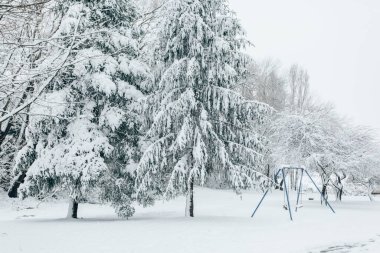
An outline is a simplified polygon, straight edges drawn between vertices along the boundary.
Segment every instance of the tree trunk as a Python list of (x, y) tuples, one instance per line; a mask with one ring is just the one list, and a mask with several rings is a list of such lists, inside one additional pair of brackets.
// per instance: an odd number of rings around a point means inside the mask
[[(321, 203), (322, 204), (325, 198), (327, 201), (327, 184), (323, 184), (322, 188)], [(327, 202), (324, 203), (327, 205)]]
[(340, 202), (342, 201), (343, 187), (342, 181), (340, 176), (337, 175), (337, 179), (335, 185), (336, 183), (336, 201)]
[(295, 172), (295, 177), (294, 182), (295, 180), (294, 189), (295, 191), (299, 190), (296, 188), (299, 186), (298, 181), (299, 176), (299, 172), (297, 169)]
[[(13, 182), (8, 191), (8, 196), (11, 198), (17, 198), (18, 196), (18, 189), (20, 185), (24, 183), (24, 180), (26, 176), (26, 171), (23, 171), (17, 175)], [(28, 125), (29, 121), (29, 116), (27, 115), (23, 122), (19, 135), (16, 142), (16, 146), (19, 151), (20, 149), (22, 144), (25, 139), (25, 134), (26, 126)], [(1, 137), (0, 145), (1, 145), (3, 140), (2, 138), (4, 137)], [(8, 126), (12, 126), (11, 125), (8, 121)], [(29, 113), (29, 106), (27, 109)], [(7, 132), (3, 133), (7, 135)], [(11, 130), (9, 128), (7, 131)]]
[(72, 199), (70, 199), (69, 207), (67, 215), (67, 218), (70, 218), (77, 219), (78, 207), (78, 202), (76, 200)]
[(373, 190), (373, 186), (370, 182), (367, 189), (368, 189), (368, 196), (371, 202), (375, 200), (374, 199), (372, 195)]
[(343, 186), (339, 186), (339, 184), (337, 189), (336, 187), (336, 200), (337, 202), (341, 202), (342, 200), (343, 190)]
[[(267, 168), (266, 175), (268, 178), (269, 179), (270, 177), (270, 166), (271, 165), (267, 164)], [(265, 186), (266, 188), (270, 187), (272, 182), (269, 180), (267, 180), (266, 181)]]
[(194, 201), (193, 197), (194, 193), (193, 189), (194, 187), (194, 180), (193, 177), (190, 181), (189, 187), (187, 195), (186, 204), (186, 211), (185, 213), (186, 217), (194, 217)]
[(17, 198), (18, 196), (18, 189), (21, 184), (24, 183), (24, 180), (26, 176), (26, 172), (21, 172), (16, 178), (13, 182), (11, 187), (10, 188), (8, 192), (8, 196), (11, 198)]
[(336, 197), (338, 197), (338, 201), (342, 202), (340, 201), (342, 201), (343, 187), (341, 188), (340, 188), (338, 192), (338, 196)]

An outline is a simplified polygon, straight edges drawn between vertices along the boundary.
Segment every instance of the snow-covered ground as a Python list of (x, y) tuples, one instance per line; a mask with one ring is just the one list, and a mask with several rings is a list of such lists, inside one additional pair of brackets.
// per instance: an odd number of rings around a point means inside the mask
[(22, 201), (6, 199), (3, 192), (0, 197), (0, 253), (24, 252), (29, 253), (146, 253), (186, 253), (222, 253), (299, 252), (380, 252), (380, 202), (370, 202), (365, 197), (345, 197), (342, 203), (331, 202), (337, 213), (333, 215), (327, 207), (319, 205), (316, 195), (314, 201), (307, 200), (311, 195), (306, 193), (303, 197), (304, 206), (294, 217), (294, 221), (290, 222), (288, 214), (283, 208), (283, 195), (279, 192), (272, 192), (266, 199), (254, 219), (250, 218), (251, 213), (261, 196), (261, 193), (247, 192), (241, 198), (231, 191), (197, 188), (195, 194), (195, 218), (184, 218), (184, 197), (172, 201), (157, 203), (154, 207), (144, 208), (138, 207), (135, 216), (129, 220), (121, 220), (116, 217), (111, 207), (87, 204), (81, 204), (79, 209), (80, 220), (70, 220), (64, 219), (67, 209), (67, 203), (61, 201), (42, 203), (37, 207), (38, 202), (31, 200)]

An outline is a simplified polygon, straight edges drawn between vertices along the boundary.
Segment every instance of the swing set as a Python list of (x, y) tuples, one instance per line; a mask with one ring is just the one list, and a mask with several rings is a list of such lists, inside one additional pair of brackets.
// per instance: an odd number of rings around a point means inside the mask
[[(281, 172), (282, 182), (284, 185), (284, 202), (285, 202), (284, 206), (283, 206), (285, 210), (288, 210), (291, 222), (292, 220), (293, 222), (293, 217), (290, 204), (289, 195), (289, 191), (288, 186), (286, 182), (286, 178), (288, 174), (289, 171), (297, 171), (301, 173), (298, 190), (297, 191), (297, 198), (295, 212), (297, 212), (298, 208), (302, 208), (302, 187), (303, 179), (304, 175), (308, 176), (308, 177), (321, 195), (326, 204), (331, 210), (334, 214), (335, 212), (334, 210), (314, 181), (306, 169), (302, 168), (294, 167), (283, 167), (276, 172), (274, 179), (275, 177), (276, 180)], [(259, 208), (270, 189), (270, 187), (268, 187), (254, 211), (252, 215), (251, 214), (252, 219)], [(301, 198), (301, 203), (300, 200), (300, 196)]]

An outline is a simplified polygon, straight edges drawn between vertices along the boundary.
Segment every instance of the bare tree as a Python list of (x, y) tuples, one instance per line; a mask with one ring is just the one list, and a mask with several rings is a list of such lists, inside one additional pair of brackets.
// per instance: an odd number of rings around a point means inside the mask
[[(8, 178), (12, 167), (15, 154), (24, 143), (25, 129), (29, 122), (29, 114), (30, 106), (38, 102), (40, 98), (59, 72), (68, 65), (67, 60), (71, 51), (70, 47), (63, 47), (58, 45), (57, 41), (62, 40), (72, 41), (71, 37), (80, 40), (71, 34), (64, 38), (55, 36), (56, 31), (61, 21), (59, 14), (53, 10), (59, 2), (50, 0), (16, 0), (14, 1), (4, 1), (0, 3), (0, 66), (0, 120), (0, 181), (5, 189), (9, 186)], [(25, 171), (15, 177), (10, 190), (10, 196), (16, 197), (18, 186), (25, 176)]]
[(32, 44), (41, 37), (40, 26), (45, 4), (50, 1), (24, 0), (0, 1), (0, 109), (0, 181), (1, 187), (7, 190), (11, 175), (10, 171), (13, 164), (14, 156), (18, 149), (23, 143), (25, 130), (28, 120), (28, 116), (24, 113), (28, 111), (28, 106), (24, 106), (23, 109), (16, 113), (10, 114), (16, 108), (23, 104), (34, 90), (34, 81), (30, 71), (36, 67), (36, 63), (41, 56), (42, 47), (37, 45), (33, 46)]
[(309, 76), (307, 71), (298, 65), (294, 63), (290, 68), (288, 75), (288, 82), (289, 92), (288, 105), (291, 111), (296, 112), (302, 112), (306, 109), (310, 102), (311, 97), (310, 96), (310, 91)]
[(281, 75), (279, 70), (280, 68), (280, 64), (271, 59), (266, 59), (259, 62), (252, 62), (248, 68), (248, 73), (245, 79), (242, 80), (237, 88), (243, 96), (249, 99), (257, 100), (261, 102), (265, 103), (280, 111), (285, 108), (286, 93), (285, 86), (285, 79)]

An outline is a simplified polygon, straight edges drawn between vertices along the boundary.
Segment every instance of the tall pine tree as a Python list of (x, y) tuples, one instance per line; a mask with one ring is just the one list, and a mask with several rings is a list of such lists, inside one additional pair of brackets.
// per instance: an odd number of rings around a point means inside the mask
[[(30, 109), (31, 117), (27, 132), (27, 145), (18, 153), (15, 171), (27, 171), (24, 185), (20, 189), (23, 196), (44, 196), (58, 192), (67, 193), (72, 199), (68, 216), (77, 218), (78, 203), (88, 198), (91, 193), (99, 199), (112, 204), (120, 216), (129, 217), (134, 211), (131, 205), (134, 186), (133, 173), (139, 158), (139, 142), (140, 116), (135, 110), (138, 106), (138, 100), (143, 97), (144, 88), (151, 78), (148, 67), (139, 60), (139, 31), (133, 27), (138, 18), (138, 12), (131, 0), (71, 0), (69, 1), (57, 1), (53, 7), (55, 12), (54, 20), (61, 19), (50, 45), (50, 53), (54, 61), (63, 61), (62, 67), (46, 87), (44, 93)], [(63, 50), (65, 54), (56, 53)]]
[(157, 198), (172, 198), (178, 195), (187, 195), (186, 215), (194, 216), (193, 185), (202, 185), (211, 177), (216, 177), (219, 182), (226, 182), (238, 192), (242, 189), (254, 186), (259, 178), (262, 164), (263, 140), (256, 130), (263, 121), (270, 108), (264, 104), (247, 100), (232, 90), (237, 80), (245, 71), (245, 67), (249, 60), (241, 51), (247, 44), (241, 26), (225, 0), (169, 0), (161, 7), (155, 31), (159, 39), (156, 47), (149, 47), (155, 52), (152, 61), (156, 75), (154, 93), (147, 98), (146, 109), (146, 122), (149, 128), (146, 136), (150, 142), (139, 163), (136, 182), (138, 200), (145, 205), (150, 204)]

